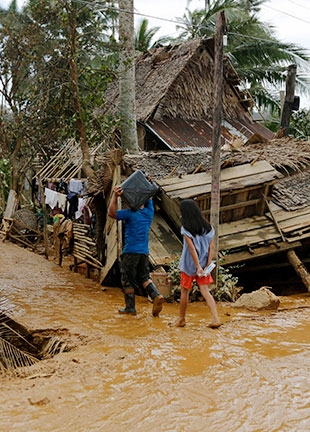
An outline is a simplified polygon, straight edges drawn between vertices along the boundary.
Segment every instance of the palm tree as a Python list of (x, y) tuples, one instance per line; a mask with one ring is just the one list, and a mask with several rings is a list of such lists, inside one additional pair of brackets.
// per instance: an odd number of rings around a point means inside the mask
[(148, 29), (148, 20), (146, 19), (141, 19), (139, 24), (135, 31), (135, 47), (136, 51), (141, 52), (145, 52), (152, 48), (152, 44), (151, 42), (154, 36), (157, 32), (159, 29), (159, 27), (153, 27)]
[(283, 43), (276, 38), (272, 27), (261, 22), (256, 15), (243, 12), (230, 11), (227, 15), (228, 21), (228, 29), (229, 43), (226, 52), (231, 61), (241, 78), (245, 83), (252, 95), (261, 106), (268, 106), (275, 109), (279, 106), (278, 96), (274, 97), (274, 89), (281, 88), (286, 79), (287, 65), (291, 63), (296, 63), (301, 71), (297, 76), (296, 83), (296, 88), (301, 92), (305, 94), (309, 93), (309, 79), (303, 75), (303, 70), (309, 68), (309, 57), (304, 49), (292, 43)]
[(135, 48), (138, 53), (142, 53), (147, 51), (151, 49), (160, 44), (164, 44), (171, 41), (171, 39), (167, 37), (161, 37), (152, 42), (153, 38), (160, 28), (161, 27), (156, 27), (148, 28), (149, 22), (147, 19), (141, 19), (138, 26), (135, 30)]
[(309, 57), (304, 49), (294, 44), (288, 43), (283, 43), (276, 38), (273, 27), (260, 21), (257, 15), (260, 7), (266, 0), (244, 0), (240, 1), (232, 0), (216, 0), (211, 2), (208, 10), (196, 10), (192, 12), (188, 8), (182, 19), (179, 19), (181, 32), (178, 39), (184, 40), (206, 36), (213, 36), (215, 27), (215, 16), (221, 9), (226, 11), (227, 26), (229, 41), (226, 52), (237, 72), (252, 96), (260, 106), (271, 108), (275, 110), (279, 109), (279, 98), (275, 94), (275, 88), (282, 87), (285, 81), (287, 65), (292, 62), (297, 64), (300, 71), (297, 76), (296, 87), (302, 94), (310, 94), (309, 86), (310, 80), (304, 71), (309, 69)]

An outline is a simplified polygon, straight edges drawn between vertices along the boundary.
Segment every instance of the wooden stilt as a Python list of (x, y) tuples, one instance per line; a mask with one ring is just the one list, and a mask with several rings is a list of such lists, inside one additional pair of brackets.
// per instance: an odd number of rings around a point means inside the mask
[(91, 276), (91, 266), (87, 263), (86, 262), (87, 274), (87, 278), (90, 278)]
[(48, 259), (49, 252), (48, 249), (48, 241), (47, 222), (47, 211), (45, 201), (44, 189), (42, 183), (41, 179), (42, 178), (38, 177), (38, 183), (40, 191), (42, 203), (43, 215), (43, 233), (44, 237), (45, 253), (46, 259)]
[(289, 250), (287, 253), (287, 258), (288, 256), (289, 261), (294, 268), (297, 274), (299, 275), (307, 289), (310, 293), (310, 275), (304, 265), (297, 256), (294, 250)]

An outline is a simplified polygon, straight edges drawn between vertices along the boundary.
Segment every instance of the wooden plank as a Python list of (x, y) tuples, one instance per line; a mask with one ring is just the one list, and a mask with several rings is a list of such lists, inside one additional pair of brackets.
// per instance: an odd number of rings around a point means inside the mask
[(110, 269), (111, 269), (115, 262), (117, 258), (117, 233), (116, 222), (114, 219), (114, 223), (113, 223), (109, 233), (106, 238), (107, 246), (107, 257), (105, 265), (102, 269), (101, 271), (100, 278), (100, 283), (102, 283), (106, 277)]
[[(291, 211), (282, 210), (273, 210), (273, 212), (277, 218), (278, 222), (285, 220), (293, 219), (300, 216), (307, 215), (310, 219), (310, 208), (309, 206), (298, 210)], [(266, 212), (266, 216), (272, 218), (270, 214)]]
[[(270, 176), (269, 178), (262, 174), (257, 175), (252, 177), (248, 177), (240, 179), (233, 179), (221, 182), (221, 192), (240, 188), (245, 188), (248, 186), (263, 184), (268, 182), (270, 185), (275, 183), (274, 176)], [(211, 193), (211, 184), (207, 184), (203, 185), (199, 185), (188, 188), (167, 193), (168, 196), (173, 199), (177, 198), (182, 199), (188, 199), (196, 197), (203, 194), (207, 194)]]
[(229, 265), (238, 263), (254, 259), (260, 257), (271, 255), (278, 253), (284, 252), (302, 246), (301, 242), (295, 242), (291, 244), (280, 242), (278, 242), (278, 248), (274, 245), (264, 246), (258, 247), (260, 248), (253, 249), (253, 253), (249, 253), (248, 251), (244, 251), (235, 253), (229, 255), (225, 255), (224, 259), (225, 261), (223, 265)]
[(4, 218), (11, 218), (15, 212), (18, 202), (18, 198), (17, 194), (15, 190), (10, 190), (7, 202), (6, 208), (3, 215)]
[(243, 247), (248, 245), (252, 245), (269, 240), (282, 238), (273, 224), (272, 226), (251, 231), (242, 233), (237, 233), (231, 236), (225, 236), (224, 238), (220, 237), (220, 250), (227, 250), (235, 248)]
[[(100, 283), (102, 283), (110, 270), (119, 256), (122, 244), (121, 235), (122, 235), (121, 226), (121, 221), (117, 222), (114, 218), (108, 217), (107, 222), (105, 228), (105, 236), (107, 247), (106, 254), (107, 252), (107, 257), (105, 265), (101, 270), (100, 279)], [(108, 206), (112, 197), (113, 191), (115, 186), (121, 183), (121, 175), (120, 166), (117, 166), (114, 171), (111, 192), (107, 204)], [(121, 200), (118, 200), (118, 209), (120, 209), (121, 204)]]
[(181, 254), (182, 250), (182, 244), (180, 241), (161, 216), (156, 212), (150, 229), (149, 236), (149, 245), (150, 255), (151, 261), (153, 265), (158, 265), (169, 264), (175, 257), (177, 255)]
[(289, 232), (294, 230), (297, 229), (309, 226), (310, 228), (310, 214), (302, 216), (287, 220), (281, 220), (280, 225), (281, 229), (285, 232)]
[(273, 222), (267, 218), (263, 216), (254, 216), (250, 218), (245, 218), (239, 221), (228, 222), (220, 225), (219, 229), (219, 233), (221, 237), (250, 231), (251, 230), (257, 230), (264, 227), (273, 225)]
[[(244, 206), (240, 206), (240, 208), (236, 208), (233, 212), (233, 219), (236, 220), (240, 220), (244, 215), (245, 211)], [(244, 190), (238, 194), (238, 199), (243, 202), (247, 202), (249, 190)], [(248, 202), (252, 202), (250, 201), (248, 201)]]
[[(282, 177), (267, 161), (260, 161), (253, 165), (249, 164), (238, 165), (240, 166), (226, 168), (221, 170), (221, 181), (241, 178), (249, 176), (254, 175), (265, 173), (273, 173), (273, 178), (277, 178)], [(205, 172), (201, 173), (186, 175), (181, 178), (175, 177), (167, 179), (163, 179), (155, 181), (167, 192), (178, 189), (178, 184), (180, 189), (193, 186), (198, 184), (211, 184), (212, 182), (211, 173)]]
[[(242, 202), (237, 203), (221, 207), (220, 208), (221, 213), (223, 211), (237, 209), (247, 207), (245, 206), (257, 205), (262, 200), (257, 199), (255, 200), (254, 200)], [(208, 214), (210, 213), (210, 209), (208, 210), (202, 211), (203, 214)]]
[(94, 267), (95, 267), (99, 269), (103, 268), (91, 262), (85, 257), (84, 257), (77, 253), (74, 253), (74, 257), (81, 260), (82, 261), (87, 263)]
[(310, 232), (307, 233), (299, 235), (294, 236), (296, 237), (291, 237), (287, 238), (288, 243), (289, 242), (292, 242), (300, 240), (307, 238), (310, 238)]
[(175, 200), (170, 199), (165, 192), (162, 191), (159, 197), (161, 202), (160, 206), (162, 209), (167, 215), (175, 225), (177, 229), (181, 229), (181, 214), (179, 208), (179, 204), (177, 199)]

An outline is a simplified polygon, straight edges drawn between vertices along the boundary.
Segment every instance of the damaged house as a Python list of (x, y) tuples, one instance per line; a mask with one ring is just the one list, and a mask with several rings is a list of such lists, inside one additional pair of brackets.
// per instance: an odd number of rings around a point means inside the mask
[[(182, 199), (194, 198), (207, 217), (210, 211), (212, 134), (214, 41), (210, 39), (198, 39), (178, 45), (156, 48), (138, 57), (136, 61), (136, 94), (138, 138), (142, 153), (138, 156), (124, 155), (125, 167), (123, 174), (128, 175), (135, 169), (142, 169), (148, 172), (161, 188), (161, 192), (157, 199), (157, 211), (150, 237), (151, 262), (156, 266), (162, 266), (170, 262), (181, 249), (179, 233), (180, 221), (179, 204)], [(310, 143), (275, 137), (271, 131), (252, 120), (249, 110), (253, 102), (247, 92), (240, 91), (240, 79), (229, 61), (224, 59), (223, 119), (221, 132), (222, 146), (221, 200), (220, 217), (220, 250), (224, 258), (224, 265), (233, 264), (256, 263), (259, 258), (278, 255), (293, 266), (309, 291), (310, 283), (306, 269), (295, 253), (306, 249), (310, 238), (310, 200), (301, 198), (297, 204), (286, 196), (285, 189), (292, 181), (285, 182), (287, 175), (295, 175), (296, 197), (300, 194), (298, 172), (308, 168), (310, 163)], [(118, 83), (114, 81), (106, 93), (106, 114), (116, 115), (118, 103)]]

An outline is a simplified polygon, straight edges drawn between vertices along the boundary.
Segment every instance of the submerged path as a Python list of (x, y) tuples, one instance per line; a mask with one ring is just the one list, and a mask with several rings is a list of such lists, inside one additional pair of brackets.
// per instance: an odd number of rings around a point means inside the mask
[(124, 431), (159, 432), (200, 431), (227, 432), (309, 432), (310, 422), (310, 363), (310, 309), (296, 308), (302, 306), (310, 306), (310, 294), (281, 298), (281, 307), (295, 309), (276, 313), (269, 312), (259, 313), (236, 310), (225, 304), (219, 305), (220, 316), (224, 324), (218, 331), (205, 327), (210, 317), (204, 302), (189, 305), (187, 328), (169, 328), (168, 323), (176, 319), (178, 304), (166, 304), (161, 317), (156, 319), (151, 316), (151, 305), (143, 298), (137, 298), (137, 317), (119, 316), (117, 309), (123, 302), (121, 290), (109, 287), (104, 293), (98, 284), (66, 269), (57, 267), (54, 262), (12, 244), (0, 242), (0, 294), (6, 296), (15, 307), (15, 318), (30, 329), (50, 329), (73, 338), (75, 349), (43, 362), (43, 372), (28, 378), (0, 378), (0, 432), (48, 432), (120, 432)]

